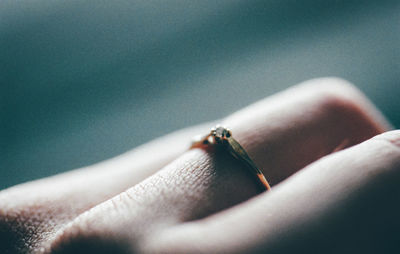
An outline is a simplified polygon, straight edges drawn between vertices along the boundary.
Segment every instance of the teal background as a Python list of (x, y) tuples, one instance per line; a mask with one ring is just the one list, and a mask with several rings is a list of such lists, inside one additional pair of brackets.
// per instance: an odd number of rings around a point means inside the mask
[(395, 126), (400, 126), (399, 96), (400, 64), (400, 1), (331, 1), (315, 0), (293, 1), (286, 0), (276, 1), (223, 0), (219, 1), (136, 0), (128, 1), (60, 1), (28, 0), (14, 1), (2, 0), (0, 4), (0, 120), (1, 128), (0, 189), (19, 183), (91, 164), (112, 157), (154, 138), (177, 129), (224, 116), (250, 103), (307, 79), (324, 76), (339, 76), (357, 85), (379, 107)]

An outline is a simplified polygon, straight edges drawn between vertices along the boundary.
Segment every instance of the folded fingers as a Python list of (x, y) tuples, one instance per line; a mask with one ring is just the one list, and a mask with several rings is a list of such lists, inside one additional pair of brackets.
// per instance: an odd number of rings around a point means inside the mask
[[(249, 199), (257, 194), (256, 184), (243, 166), (225, 152), (210, 147), (209, 149), (194, 149), (187, 152), (160, 171), (124, 192), (83, 214), (61, 229), (48, 243), (52, 250), (67, 253), (80, 248), (87, 239), (100, 239), (111, 242), (123, 239), (130, 250), (134, 250), (138, 242), (152, 232), (173, 226), (184, 222), (202, 218)], [(255, 104), (226, 118), (223, 123), (231, 127), (234, 136), (245, 148), (272, 184), (276, 184), (310, 163), (340, 148), (356, 144), (377, 134), (388, 128), (388, 124), (360, 93), (342, 81), (329, 79), (319, 79), (302, 85)]]
[(379, 253), (397, 253), (400, 249), (398, 245), (400, 222), (397, 217), (400, 210), (399, 200), (400, 192), (398, 186), (400, 179), (400, 131), (393, 131), (375, 137), (370, 140), (341, 152), (330, 155), (310, 165), (284, 182), (267, 195), (262, 195), (245, 203), (199, 221), (181, 224), (164, 230), (147, 239), (147, 243), (141, 246), (143, 252), (186, 253), (288, 253), (296, 252), (305, 253)]

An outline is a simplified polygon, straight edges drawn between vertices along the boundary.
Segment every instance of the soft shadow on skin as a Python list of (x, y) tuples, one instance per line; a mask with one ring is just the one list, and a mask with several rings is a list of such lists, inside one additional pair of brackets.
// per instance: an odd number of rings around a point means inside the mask
[(91, 253), (102, 254), (107, 254), (111, 253), (116, 254), (135, 254), (136, 252), (129, 248), (128, 244), (121, 242), (117, 242), (107, 239), (101, 238), (103, 239), (98, 239), (94, 237), (93, 238), (87, 237), (79, 237), (81, 238), (76, 238), (72, 241), (65, 244), (59, 246), (51, 251), (52, 254), (87, 254)]

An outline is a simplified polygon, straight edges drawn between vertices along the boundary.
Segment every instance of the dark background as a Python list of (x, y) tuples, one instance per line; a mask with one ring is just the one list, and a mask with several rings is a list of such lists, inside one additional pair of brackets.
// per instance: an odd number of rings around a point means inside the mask
[(154, 138), (183, 127), (222, 117), (250, 103), (307, 79), (324, 76), (337, 76), (349, 80), (366, 93), (395, 126), (400, 126), (399, 98), (400, 62), (400, 1), (337, 1), (315, 0), (291, 1), (208, 0), (196, 1), (177, 0), (109, 1), (16, 1), (2, 0), (0, 4), (0, 54), (1, 114), (0, 189), (25, 181), (35, 179), (97, 162), (112, 157)]

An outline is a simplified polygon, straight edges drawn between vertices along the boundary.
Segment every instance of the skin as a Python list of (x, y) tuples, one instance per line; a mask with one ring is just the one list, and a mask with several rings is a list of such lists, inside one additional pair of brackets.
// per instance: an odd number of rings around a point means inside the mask
[(337, 253), (398, 253), (400, 197), (400, 131), (389, 131), (390, 125), (376, 109), (355, 87), (340, 79), (326, 78), (309, 81), (249, 106), (219, 121), (223, 126), (229, 126), (235, 139), (242, 145), (271, 184), (273, 190), (259, 194), (256, 183), (246, 168), (226, 151), (211, 146), (188, 149), (193, 135), (206, 134), (215, 123), (210, 123), (173, 133), (111, 160), (56, 176), (19, 185), (0, 192), (0, 250), (6, 253), (257, 253)]

